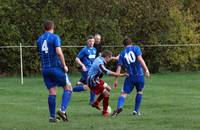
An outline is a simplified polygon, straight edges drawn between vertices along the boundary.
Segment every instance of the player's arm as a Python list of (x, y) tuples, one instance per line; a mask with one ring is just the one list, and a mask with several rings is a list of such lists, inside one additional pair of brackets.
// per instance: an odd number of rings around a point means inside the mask
[[(118, 79), (117, 81), (118, 77), (116, 76), (114, 80), (114, 86), (113, 84), (114, 88), (117, 88), (118, 84)], [(121, 65), (118, 65), (117, 68), (116, 73), (120, 73), (121, 71)]]
[(114, 72), (110, 70), (109, 71), (106, 67), (105, 69), (105, 66), (101, 64), (100, 67), (103, 72), (108, 75), (116, 76), (116, 77), (128, 75), (125, 73), (121, 74), (121, 73)]
[(119, 60), (119, 55), (118, 55), (114, 57), (111, 57), (111, 60)]
[(150, 73), (146, 65), (146, 64), (141, 55), (137, 56), (137, 59), (141, 64), (144, 70), (146, 76), (149, 77), (150, 77)]
[(68, 71), (68, 67), (66, 65), (63, 53), (61, 47), (56, 47), (56, 52), (62, 64), (65, 71), (66, 73)]
[(77, 61), (75, 62), (81, 66), (83, 71), (87, 71), (86, 67), (85, 66), (81, 61), (79, 58), (80, 57), (76, 57), (75, 61)]

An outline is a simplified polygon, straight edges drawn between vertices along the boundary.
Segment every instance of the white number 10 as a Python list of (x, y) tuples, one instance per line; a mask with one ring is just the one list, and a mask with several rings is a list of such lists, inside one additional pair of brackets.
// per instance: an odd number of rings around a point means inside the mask
[(45, 51), (45, 53), (49, 53), (48, 52), (47, 40), (44, 40), (43, 44), (42, 45), (42, 51)]
[(131, 51), (127, 53), (126, 53), (124, 57), (125, 57), (128, 64), (134, 63), (136, 59), (135, 54)]

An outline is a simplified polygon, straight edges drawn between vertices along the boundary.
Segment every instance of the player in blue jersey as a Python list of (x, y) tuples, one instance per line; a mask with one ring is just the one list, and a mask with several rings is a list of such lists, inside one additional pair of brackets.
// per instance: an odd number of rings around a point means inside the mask
[[(73, 92), (78, 92), (85, 91), (89, 89), (87, 85), (87, 75), (90, 68), (96, 56), (96, 49), (93, 47), (94, 43), (95, 40), (93, 36), (89, 36), (87, 39), (87, 46), (86, 46), (83, 48), (81, 50), (78, 54), (75, 61), (76, 61), (76, 63), (80, 65), (82, 69), (81, 72), (81, 76), (82, 76), (80, 80), (78, 81), (82, 84), (81, 86), (79, 82), (79, 86), (73, 87)], [(94, 101), (95, 99), (95, 94), (92, 92), (90, 92), (90, 103), (91, 105)]]
[(92, 104), (92, 107), (94, 107), (100, 110), (100, 103), (103, 98), (103, 108), (102, 115), (105, 116), (109, 116), (109, 113), (107, 112), (109, 101), (108, 103), (110, 94), (111, 87), (106, 84), (102, 79), (102, 78), (104, 74), (116, 76), (123, 76), (127, 74), (123, 74), (117, 73), (107, 69), (105, 66), (105, 64), (106, 64), (110, 61), (112, 56), (112, 52), (105, 50), (104, 52), (103, 50), (102, 56), (100, 56), (97, 58), (96, 58), (91, 67), (88, 73), (88, 77), (87, 82), (90, 89), (92, 91), (97, 95), (99, 95), (99, 96), (96, 101)]
[[(42, 74), (44, 82), (49, 92), (48, 101), (49, 111), (50, 115), (49, 122), (56, 122), (59, 117), (62, 118), (63, 121), (68, 121), (66, 110), (70, 101), (71, 96), (72, 92), (71, 82), (69, 80), (67, 74), (68, 68), (66, 65), (65, 61), (64, 56), (61, 49), (61, 41), (59, 36), (55, 34), (53, 34), (54, 32), (54, 23), (51, 21), (46, 21), (44, 24), (44, 28), (45, 32), (38, 38), (37, 42), (37, 46), (39, 51), (42, 68)], [(60, 86), (63, 87), (63, 92), (61, 106), (59, 111), (57, 111), (58, 117), (56, 117), (56, 86)]]
[[(129, 75), (125, 80), (124, 83), (121, 93), (121, 94), (118, 99), (117, 109), (113, 112), (112, 116), (117, 116), (122, 110), (123, 104), (124, 106), (126, 96), (131, 93), (135, 86), (137, 93), (135, 99), (135, 105), (133, 113), (133, 115), (140, 115), (139, 109), (142, 98), (142, 93), (144, 86), (144, 76), (145, 74), (148, 78), (150, 75), (150, 74), (145, 62), (142, 57), (142, 53), (140, 47), (135, 45), (131, 45), (132, 43), (132, 41), (130, 37), (126, 37), (123, 42), (123, 43), (125, 47), (121, 52), (119, 57), (117, 69), (116, 73), (120, 73), (122, 65), (125, 69), (126, 69)], [(117, 87), (117, 81), (116, 79), (115, 84)]]

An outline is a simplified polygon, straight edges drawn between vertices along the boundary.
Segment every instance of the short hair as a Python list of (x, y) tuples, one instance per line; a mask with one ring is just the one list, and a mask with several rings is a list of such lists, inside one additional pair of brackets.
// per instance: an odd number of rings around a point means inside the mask
[(104, 57), (104, 58), (108, 56), (112, 57), (110, 56), (112, 56), (112, 52), (108, 50), (104, 50), (102, 53), (102, 57)]
[(48, 21), (45, 21), (44, 26), (44, 30), (48, 31), (52, 29), (54, 29), (54, 22), (50, 20), (46, 20)]
[(132, 44), (132, 39), (128, 36), (126, 36), (123, 41), (123, 45), (126, 46)]
[(96, 33), (94, 37), (97, 38), (95, 37), (100, 37), (101, 39), (101, 35), (97, 33), (97, 35)]
[(87, 38), (87, 40), (92, 39), (94, 39), (94, 36), (93, 35), (89, 35)]

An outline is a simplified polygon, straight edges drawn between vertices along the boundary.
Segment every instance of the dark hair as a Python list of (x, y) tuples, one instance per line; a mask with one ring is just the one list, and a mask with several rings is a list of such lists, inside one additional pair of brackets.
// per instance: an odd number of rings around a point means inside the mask
[(126, 46), (132, 44), (132, 39), (128, 36), (127, 35), (123, 41), (123, 45)]
[(93, 35), (89, 35), (87, 38), (87, 40), (92, 39), (94, 39), (94, 36)]
[(104, 50), (102, 53), (102, 57), (104, 57), (104, 58), (108, 56), (112, 57), (110, 56), (112, 56), (112, 52), (108, 50)]
[(44, 27), (45, 31), (50, 31), (48, 30), (54, 29), (54, 22), (49, 20), (48, 20), (44, 23)]

